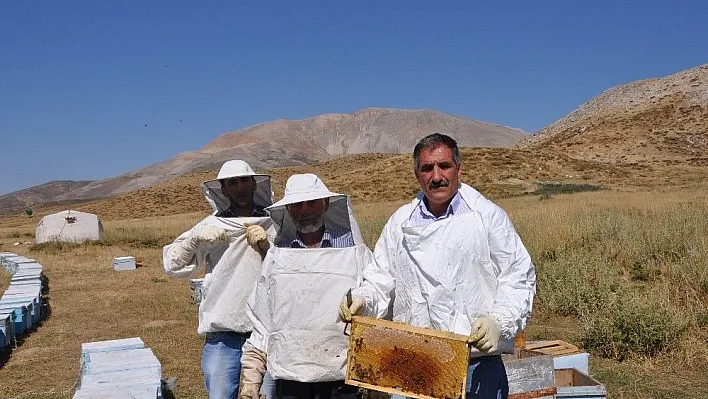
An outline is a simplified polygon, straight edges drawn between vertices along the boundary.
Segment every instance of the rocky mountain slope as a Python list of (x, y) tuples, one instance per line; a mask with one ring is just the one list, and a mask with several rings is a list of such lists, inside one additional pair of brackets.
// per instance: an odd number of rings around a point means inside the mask
[(610, 163), (640, 164), (654, 166), (672, 164), (700, 167), (708, 166), (708, 63), (662, 78), (644, 80), (614, 87), (587, 102), (568, 115), (518, 143), (517, 148), (544, 149), (563, 152), (575, 158)]
[(278, 120), (256, 125), (240, 130), (223, 134), (199, 150), (180, 154), (169, 160), (113, 178), (95, 182), (55, 197), (52, 200), (87, 199), (110, 196), (135, 190), (188, 173), (218, 168), (226, 160), (237, 158), (246, 160), (257, 170), (286, 166), (304, 165), (327, 160), (340, 155), (379, 152), (409, 152), (420, 138), (429, 133), (440, 132), (449, 134), (456, 138), (462, 146), (509, 147), (527, 134), (520, 130), (446, 114), (430, 110), (407, 110), (371, 108), (348, 114), (328, 114), (302, 120)]

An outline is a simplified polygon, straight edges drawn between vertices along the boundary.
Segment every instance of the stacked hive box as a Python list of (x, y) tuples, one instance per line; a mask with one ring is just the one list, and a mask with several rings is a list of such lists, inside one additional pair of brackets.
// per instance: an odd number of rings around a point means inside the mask
[(589, 376), (589, 354), (581, 350), (577, 347), (569, 343), (559, 340), (544, 340), (542, 341), (527, 341), (525, 348), (534, 353), (552, 356), (555, 375), (555, 382), (557, 389), (556, 398), (569, 398), (598, 399), (606, 397), (606, 390), (605, 386)]
[(42, 266), (33, 259), (29, 259), (12, 253), (4, 252), (0, 254), (0, 263), (4, 270), (12, 274), (10, 285), (0, 298), (0, 349), (10, 346), (15, 339), (38, 325), (42, 317), (44, 305), (42, 295), (47, 290), (46, 281), (43, 275)]
[(142, 339), (133, 338), (93, 342), (82, 344), (81, 371), (81, 378), (80, 385), (74, 393), (73, 399), (123, 398), (148, 399), (162, 398), (161, 381), (161, 365), (151, 349), (145, 348)]

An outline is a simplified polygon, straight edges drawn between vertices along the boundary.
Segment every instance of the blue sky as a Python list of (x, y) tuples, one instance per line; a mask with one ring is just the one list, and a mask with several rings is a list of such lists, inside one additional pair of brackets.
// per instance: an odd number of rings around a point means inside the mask
[(535, 131), (569, 113), (579, 105), (613, 86), (645, 78), (660, 77), (708, 62), (708, 2), (702, 1), (343, 1), (311, 2), (285, 1), (51, 1), (5, 1), (0, 9), (0, 194), (55, 180), (90, 180), (107, 178), (168, 159), (181, 152), (198, 149), (224, 132), (280, 118), (301, 119), (327, 113), (349, 113), (366, 107), (423, 108)]

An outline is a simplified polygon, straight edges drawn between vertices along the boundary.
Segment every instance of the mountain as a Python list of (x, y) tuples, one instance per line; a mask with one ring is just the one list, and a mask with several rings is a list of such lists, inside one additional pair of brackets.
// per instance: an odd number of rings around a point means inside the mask
[(614, 87), (587, 102), (568, 115), (519, 142), (516, 148), (543, 149), (562, 152), (576, 158), (615, 164), (639, 165), (649, 168), (665, 165), (678, 165), (688, 168), (705, 168), (708, 164), (708, 63), (661, 78), (642, 80)]
[[(236, 158), (246, 160), (256, 170), (287, 166), (304, 165), (327, 160), (341, 155), (380, 152), (411, 152), (415, 143), (424, 136), (433, 132), (447, 133), (457, 139), (461, 146), (490, 147), (509, 147), (527, 134), (521, 130), (446, 114), (431, 110), (410, 110), (371, 108), (348, 114), (327, 114), (303, 120), (278, 120), (248, 127), (238, 131), (224, 133), (199, 150), (180, 154), (171, 159), (109, 179), (94, 182), (51, 198), (52, 201), (79, 200), (108, 197), (146, 187), (187, 173), (217, 169), (224, 161)], [(0, 209), (6, 208), (0, 203)]]
[[(495, 198), (520, 195), (535, 191), (537, 182), (548, 181), (597, 184), (609, 188), (619, 182), (639, 185), (647, 183), (639, 179), (630, 179), (626, 170), (610, 165), (580, 160), (549, 151), (501, 148), (477, 148), (468, 147), (460, 149), (463, 173), (462, 181), (472, 185), (491, 198)], [(263, 171), (270, 175), (275, 198), (282, 198), (286, 179), (296, 173), (314, 173), (321, 177), (331, 191), (348, 194), (355, 203), (388, 203), (410, 200), (420, 189), (413, 173), (412, 154), (372, 153), (341, 156), (324, 162), (301, 166), (281, 167)], [(201, 212), (206, 214), (210, 209), (199, 187), (200, 182), (213, 178), (217, 170), (211, 170), (186, 174), (148, 187), (110, 197), (71, 205), (72, 209), (97, 214), (104, 220), (116, 220)], [(37, 216), (62, 210), (67, 204), (47, 203), (36, 209)]]
[(92, 183), (92, 181), (53, 181), (0, 196), (0, 213), (10, 211), (24, 210), (31, 207), (36, 204), (46, 202), (73, 190), (79, 189), (87, 185)]
[[(224, 160), (236, 157), (246, 159), (257, 169), (272, 174), (276, 198), (280, 198), (286, 178), (293, 173), (313, 172), (321, 176), (332, 190), (349, 193), (354, 200), (371, 203), (409, 199), (419, 190), (411, 174), (412, 163), (410, 153), (415, 142), (426, 133), (437, 131), (452, 134), (463, 148), (463, 179), (491, 197), (510, 196), (533, 192), (538, 183), (549, 182), (598, 185), (607, 188), (669, 190), (683, 187), (708, 186), (708, 64), (662, 78), (639, 81), (611, 88), (584, 104), (568, 115), (530, 136), (518, 130), (425, 110), (417, 111), (382, 109), (368, 109), (350, 114), (324, 115), (299, 121), (278, 120), (223, 134), (198, 151), (182, 154), (164, 163), (144, 168), (116, 178), (84, 185), (51, 198), (110, 197), (83, 201), (73, 209), (96, 213), (106, 220), (209, 211), (199, 189), (199, 182), (212, 178)], [(41, 214), (61, 210), (67, 203), (48, 202), (37, 209)], [(402, 156), (391, 152), (407, 152)]]

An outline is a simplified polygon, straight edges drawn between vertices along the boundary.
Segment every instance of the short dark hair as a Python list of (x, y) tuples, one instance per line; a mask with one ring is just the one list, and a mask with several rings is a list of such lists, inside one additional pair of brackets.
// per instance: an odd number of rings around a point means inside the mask
[(455, 140), (449, 136), (437, 132), (428, 135), (420, 140), (415, 146), (413, 154), (415, 171), (417, 171), (420, 165), (420, 152), (425, 148), (429, 148), (434, 149), (440, 146), (444, 146), (450, 148), (453, 154), (453, 158), (455, 165), (459, 167), (460, 163), (460, 155), (458, 146)]

